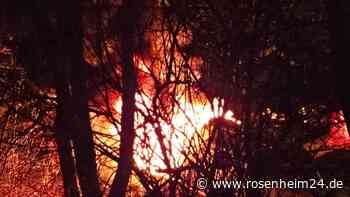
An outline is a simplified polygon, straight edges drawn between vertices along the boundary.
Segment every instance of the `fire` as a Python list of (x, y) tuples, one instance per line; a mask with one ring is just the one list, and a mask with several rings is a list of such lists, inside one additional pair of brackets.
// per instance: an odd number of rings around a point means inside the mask
[[(228, 111), (224, 113), (222, 107), (219, 106), (219, 100), (215, 99), (212, 107), (209, 102), (205, 103), (189, 103), (185, 98), (179, 98), (179, 105), (175, 110), (170, 122), (159, 120), (161, 133), (164, 138), (160, 139), (157, 133), (155, 126), (150, 123), (145, 123), (144, 117), (139, 113), (135, 113), (135, 125), (137, 136), (134, 145), (134, 159), (137, 166), (143, 170), (149, 170), (152, 175), (159, 175), (159, 169), (165, 169), (168, 167), (175, 168), (181, 165), (185, 159), (184, 154), (188, 149), (190, 141), (203, 127), (206, 124), (213, 118), (222, 117), (239, 125), (241, 122), (234, 117), (232, 111)], [(136, 94), (136, 104), (139, 109), (145, 113), (148, 107), (151, 107), (151, 101), (147, 94)], [(99, 129), (103, 129), (109, 134), (118, 138), (118, 131), (121, 128), (115, 128), (115, 126), (106, 121), (97, 121), (95, 127), (99, 126)], [(119, 98), (115, 100), (113, 105), (116, 111), (121, 112), (122, 100)], [(170, 166), (167, 166), (164, 156), (165, 153), (170, 161)], [(166, 153), (163, 152), (160, 141), (162, 140), (166, 148)], [(112, 145), (112, 143), (106, 140), (107, 145)]]
[[(152, 34), (146, 34), (146, 40), (150, 40), (150, 47), (147, 55), (143, 54), (136, 54), (133, 59), (135, 65), (137, 69), (139, 91), (136, 95), (136, 106), (138, 110), (135, 114), (135, 122), (136, 138), (134, 144), (134, 160), (138, 168), (149, 171), (152, 175), (159, 175), (158, 170), (179, 167), (185, 160), (185, 155), (189, 150), (190, 144), (204, 126), (213, 118), (222, 117), (238, 125), (242, 123), (234, 117), (233, 111), (223, 111), (223, 100), (215, 99), (211, 104), (204, 94), (194, 89), (190, 85), (190, 93), (196, 96), (189, 96), (186, 92), (188, 87), (188, 83), (193, 84), (195, 80), (201, 78), (200, 67), (203, 62), (202, 58), (199, 56), (186, 57), (180, 52), (178, 47), (172, 48), (177, 41), (179, 47), (183, 47), (191, 43), (192, 39), (192, 33), (188, 31), (182, 31), (175, 37), (166, 31), (157, 32)], [(95, 130), (114, 137), (100, 137), (100, 141), (118, 151), (119, 139), (120, 123), (114, 124), (103, 118), (95, 118), (92, 125)], [(109, 99), (112, 106), (116, 113), (115, 119), (120, 120), (122, 105), (120, 95)], [(157, 85), (170, 83), (165, 90), (175, 94), (156, 92)], [(110, 161), (109, 166), (117, 165), (116, 162)], [(109, 170), (102, 170), (104, 174)]]
[(347, 127), (345, 121), (344, 115), (342, 111), (338, 112), (332, 112), (330, 115), (330, 122), (333, 124), (338, 126), (331, 126), (329, 133), (329, 135), (326, 140), (326, 144), (329, 146), (343, 146), (350, 143), (350, 138)]
[[(211, 119), (218, 117), (222, 117), (239, 125), (242, 122), (233, 117), (233, 111), (224, 112), (219, 99), (215, 99), (211, 105), (201, 94), (202, 102), (191, 102), (182, 95), (177, 95), (178, 105), (174, 107), (173, 112), (169, 121), (152, 116), (158, 124), (154, 124), (146, 121), (142, 113), (147, 114), (149, 109), (152, 109), (152, 83), (144, 83), (140, 86), (146, 91), (135, 94), (136, 100), (136, 106), (141, 112), (135, 113), (135, 127), (137, 135), (134, 144), (134, 159), (136, 164), (140, 169), (149, 171), (154, 175), (159, 175), (158, 169), (175, 168), (181, 165), (185, 159), (184, 153), (188, 151), (188, 147), (191, 140)], [(121, 129), (119, 125), (112, 125), (109, 121), (102, 119), (98, 119), (94, 121), (93, 126), (95, 130), (99, 130), (114, 137), (116, 142), (118, 138), (118, 131)], [(111, 101), (116, 112), (121, 113), (122, 103), (120, 96)], [(142, 62), (135, 57), (135, 62), (139, 62), (138, 66), (142, 72), (146, 73), (151, 67)], [(104, 143), (117, 149), (118, 144), (105, 137)], [(167, 150), (162, 150), (162, 142)], [(157, 126), (159, 130), (157, 134)], [(165, 157), (168, 157), (167, 162)], [(112, 162), (112, 165), (117, 163)]]
[[(170, 124), (162, 120), (160, 124), (161, 130), (164, 137), (165, 144), (167, 147), (170, 160), (170, 167), (175, 168), (182, 164), (185, 158), (183, 154), (189, 145), (189, 141), (195, 133), (199, 131), (209, 120), (218, 116), (223, 116), (221, 107), (218, 111), (212, 111), (212, 110), (209, 104), (201, 105), (203, 104), (193, 104), (191, 107), (184, 99), (180, 100), (180, 104), (172, 118)], [(145, 129), (137, 129), (137, 135), (140, 137), (136, 139), (134, 147), (135, 151), (134, 158), (138, 167), (142, 169), (149, 169), (152, 174), (157, 174), (157, 170), (161, 169), (165, 169), (168, 167), (164, 160), (164, 154), (161, 149), (160, 140), (156, 133), (155, 129), (152, 125), (148, 124)], [(148, 159), (150, 164), (141, 157), (150, 151), (155, 153)], [(148, 143), (152, 147), (145, 147), (142, 140), (148, 138), (149, 142)], [(143, 124), (143, 120), (141, 117), (137, 117), (137, 125)], [(230, 120), (232, 112), (228, 111), (224, 117)], [(141, 99), (138, 95), (137, 98)]]

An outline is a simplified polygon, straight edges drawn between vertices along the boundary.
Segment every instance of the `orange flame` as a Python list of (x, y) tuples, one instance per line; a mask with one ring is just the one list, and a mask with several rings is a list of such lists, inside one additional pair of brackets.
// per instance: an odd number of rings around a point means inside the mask
[[(173, 106), (170, 120), (164, 120), (154, 115), (150, 116), (156, 120), (158, 125), (154, 125), (146, 120), (142, 113), (147, 114), (149, 110), (155, 107), (152, 99), (155, 97), (155, 81), (161, 84), (168, 81), (187, 80), (189, 75), (196, 79), (201, 78), (199, 67), (203, 62), (202, 58), (198, 56), (186, 57), (180, 52), (178, 47), (183, 47), (190, 44), (192, 40), (192, 35), (190, 31), (181, 31), (174, 39), (170, 33), (163, 31), (147, 35), (145, 38), (150, 40), (151, 44), (147, 58), (140, 55), (135, 55), (134, 60), (138, 73), (138, 81), (140, 92), (135, 95), (136, 99), (136, 106), (139, 111), (135, 115), (135, 127), (137, 136), (134, 145), (134, 159), (136, 164), (140, 169), (149, 170), (151, 174), (155, 175), (159, 174), (156, 170), (161, 169), (178, 167), (184, 162), (185, 158), (184, 152), (188, 151), (188, 147), (195, 134), (206, 124), (213, 118), (222, 117), (239, 125), (241, 122), (233, 117), (233, 111), (224, 112), (218, 99), (214, 99), (212, 106), (208, 101), (203, 93), (193, 90), (199, 99), (196, 101), (189, 101), (188, 97), (183, 93), (186, 85), (176, 84), (175, 88), (177, 105)], [(105, 119), (97, 118), (92, 125), (94, 129), (103, 133), (112, 135), (114, 139), (106, 138), (103, 139), (104, 143), (117, 149), (119, 136), (118, 132), (121, 129), (119, 124), (114, 125)], [(110, 100), (114, 109), (120, 115), (122, 103), (120, 96)], [(172, 49), (173, 42), (178, 42), (178, 46)], [(109, 165), (116, 165), (114, 161), (110, 161)], [(166, 147), (166, 153), (162, 149), (162, 145)], [(165, 161), (168, 156), (168, 165)], [(160, 131), (157, 132), (157, 126)], [(171, 52), (168, 50), (175, 50)], [(120, 119), (120, 117), (115, 118)]]

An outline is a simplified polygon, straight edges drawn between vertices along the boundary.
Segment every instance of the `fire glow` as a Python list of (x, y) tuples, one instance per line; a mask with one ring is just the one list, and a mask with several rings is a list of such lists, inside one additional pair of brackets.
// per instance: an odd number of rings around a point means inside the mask
[[(135, 96), (136, 100), (135, 125), (136, 137), (134, 143), (134, 161), (139, 169), (148, 171), (153, 175), (160, 175), (159, 170), (180, 167), (185, 161), (185, 155), (189, 152), (192, 141), (199, 137), (202, 129), (211, 119), (221, 117), (240, 126), (241, 121), (233, 117), (233, 112), (229, 110), (225, 112), (222, 107), (224, 101), (219, 99), (215, 99), (210, 102), (204, 94), (197, 89), (192, 88), (195, 81), (201, 78), (199, 69), (203, 62), (202, 58), (198, 56), (194, 56), (186, 58), (175, 47), (174, 55), (169, 57), (172, 42), (176, 40), (181, 47), (190, 43), (192, 38), (190, 32), (182, 32), (175, 38), (171, 38), (171, 34), (164, 32), (152, 34), (146, 36), (151, 42), (149, 52), (146, 56), (136, 54), (133, 59), (137, 71), (138, 79), (138, 91)], [(118, 143), (121, 127), (119, 123), (115, 124), (109, 121), (102, 119), (93, 120), (93, 129), (112, 136), (114, 140), (106, 139), (101, 140), (106, 144), (116, 150), (118, 150), (119, 143)], [(115, 119), (120, 120), (120, 116), (122, 109), (122, 101), (120, 95), (109, 99), (111, 104), (117, 115)], [(155, 91), (159, 85), (167, 84), (164, 94)], [(116, 165), (116, 162), (112, 162), (111, 165)], [(171, 72), (169, 76), (169, 65)], [(166, 93), (171, 91), (173, 94)]]
[[(214, 99), (212, 104), (201, 94), (201, 101), (193, 102), (189, 102), (185, 95), (176, 95), (176, 99), (178, 103), (173, 110), (169, 122), (153, 115), (150, 116), (158, 123), (146, 122), (143, 114), (147, 114), (152, 107), (152, 96), (150, 96), (152, 87), (151, 83), (143, 83), (139, 86), (145, 90), (142, 94), (138, 93), (135, 95), (136, 101), (136, 106), (139, 111), (135, 113), (135, 122), (136, 136), (134, 144), (134, 159), (137, 167), (143, 170), (147, 170), (154, 175), (160, 174), (157, 170), (178, 167), (184, 162), (186, 153), (189, 150), (190, 142), (210, 120), (214, 118), (221, 117), (234, 123), (240, 125), (241, 121), (232, 116), (235, 114), (229, 110), (225, 112), (221, 106), (224, 100)], [(107, 121), (98, 121), (97, 125), (101, 130), (101, 123), (105, 130), (103, 132), (119, 138), (120, 125), (114, 125)], [(118, 97), (111, 101), (115, 110), (120, 114), (122, 109), (122, 99)], [(141, 72), (145, 73), (152, 67), (146, 65), (136, 58), (134, 60)], [(162, 150), (161, 142), (165, 146), (166, 150)], [(166, 163), (166, 156), (168, 160)], [(157, 126), (159, 130), (157, 131)]]

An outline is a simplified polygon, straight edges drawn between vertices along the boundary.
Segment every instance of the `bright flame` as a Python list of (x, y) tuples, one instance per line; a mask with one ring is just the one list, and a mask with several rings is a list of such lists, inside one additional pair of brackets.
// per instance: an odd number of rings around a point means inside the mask
[[(190, 31), (184, 31), (174, 38), (172, 38), (170, 33), (163, 31), (145, 36), (151, 41), (150, 51), (147, 57), (142, 57), (142, 55), (135, 55), (133, 59), (138, 71), (138, 83), (139, 87), (142, 91), (136, 94), (136, 106), (139, 111), (135, 113), (135, 127), (137, 136), (134, 143), (134, 159), (137, 165), (140, 169), (149, 170), (151, 174), (156, 175), (160, 173), (156, 170), (179, 167), (184, 161), (185, 157), (184, 152), (188, 151), (191, 140), (199, 140), (194, 138), (198, 132), (213, 118), (222, 117), (240, 126), (241, 122), (233, 117), (233, 111), (224, 112), (223, 106), (224, 100), (214, 99), (212, 106), (206, 98), (203, 93), (193, 90), (199, 99), (190, 102), (187, 95), (183, 93), (186, 86), (180, 83), (168, 88), (176, 92), (175, 98), (169, 98), (178, 101), (174, 106), (165, 106), (165, 108), (169, 107), (173, 107), (168, 118), (162, 118), (148, 110), (154, 110), (155, 107), (153, 101), (156, 95), (155, 90), (155, 82), (162, 84), (171, 81), (185, 81), (190, 80), (189, 76), (198, 79), (201, 77), (199, 68), (203, 61), (201, 57), (197, 56), (186, 58), (175, 47), (175, 51), (169, 52), (175, 39), (182, 48), (192, 42), (192, 35)], [(101, 140), (110, 147), (116, 148), (120, 145), (116, 142), (119, 138), (118, 132), (121, 129), (119, 124), (113, 125), (108, 120), (98, 120), (93, 125), (94, 129), (110, 135), (114, 136), (114, 141), (107, 138)], [(115, 119), (120, 119), (122, 104), (121, 97), (116, 97), (111, 100), (113, 108), (120, 115)], [(147, 118), (142, 114), (148, 114)], [(117, 165), (113, 161), (112, 164)]]
[[(160, 125), (162, 133), (164, 136), (164, 143), (168, 151), (168, 155), (172, 169), (181, 165), (185, 158), (183, 154), (190, 142), (189, 140), (206, 124), (213, 118), (222, 117), (235, 123), (238, 125), (242, 123), (240, 121), (233, 117), (233, 111), (227, 111), (224, 115), (222, 107), (218, 106), (218, 100), (214, 98), (213, 111), (209, 103), (205, 104), (190, 104), (184, 99), (179, 99), (180, 106), (175, 111), (170, 123), (160, 120)], [(159, 140), (160, 140), (153, 125), (149, 123), (144, 125), (145, 121), (143, 117), (139, 114), (135, 114), (135, 124), (137, 136), (134, 145), (134, 159), (138, 167), (145, 170), (148, 169), (152, 175), (159, 174), (158, 170), (167, 168)], [(137, 107), (145, 112), (146, 112), (145, 103), (150, 107), (151, 103), (150, 99), (145, 95), (136, 94)], [(117, 129), (110, 124), (108, 127), (108, 132), (112, 135), (118, 135)], [(122, 103), (120, 99), (114, 101), (114, 106), (117, 111), (121, 111)], [(147, 159), (144, 158), (146, 154)]]

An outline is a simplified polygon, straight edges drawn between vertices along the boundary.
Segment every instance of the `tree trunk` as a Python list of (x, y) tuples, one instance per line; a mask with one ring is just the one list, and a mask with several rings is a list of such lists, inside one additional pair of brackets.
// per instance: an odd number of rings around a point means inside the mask
[(135, 135), (134, 121), (135, 105), (135, 96), (137, 85), (137, 78), (133, 58), (136, 48), (137, 29), (141, 14), (143, 1), (131, 0), (125, 2), (119, 13), (120, 17), (116, 19), (120, 25), (118, 30), (121, 48), (122, 70), (123, 75), (122, 80), (123, 85), (121, 126), (120, 142), (118, 168), (117, 173), (113, 181), (109, 197), (121, 197), (126, 195), (127, 187), (131, 173), (131, 169), (133, 153), (133, 147)]
[(87, 80), (87, 64), (84, 63), (83, 56), (83, 48), (82, 44), (83, 40), (83, 32), (81, 27), (82, 23), (81, 18), (81, 6), (80, 1), (67, 1), (62, 2), (62, 5), (68, 5), (70, 6), (61, 7), (58, 14), (59, 36), (62, 40), (61, 41), (61, 66), (67, 68), (68, 77), (69, 82), (68, 86), (68, 90), (71, 96), (71, 101), (70, 108), (71, 112), (68, 117), (70, 121), (71, 133), (74, 149), (77, 173), (78, 175), (81, 192), (84, 197), (97, 197), (102, 196), (99, 186), (97, 169), (93, 138), (88, 111)]
[[(67, 119), (70, 108), (67, 104), (69, 103), (70, 97), (68, 93), (65, 88), (66, 87), (64, 82), (65, 80), (61, 78), (57, 78), (56, 81), (58, 82), (56, 88), (57, 92), (58, 104), (56, 112), (56, 121), (55, 126), (56, 130), (55, 137), (56, 142), (59, 156), (61, 172), (62, 172), (64, 188), (64, 193), (65, 197), (79, 197), (79, 190), (77, 186), (76, 177), (75, 165), (74, 161), (72, 145), (70, 140), (69, 131), (71, 131), (71, 128), (69, 128), (69, 120)], [(58, 72), (62, 74), (64, 73)]]

